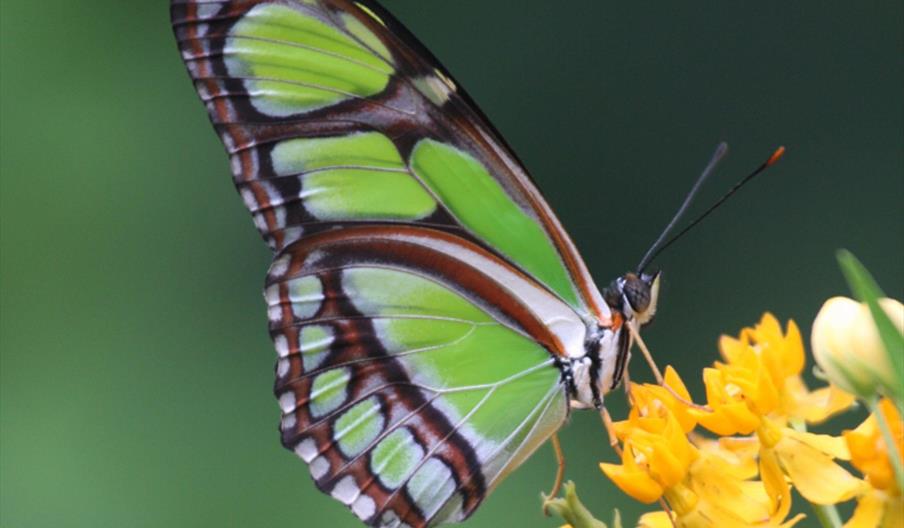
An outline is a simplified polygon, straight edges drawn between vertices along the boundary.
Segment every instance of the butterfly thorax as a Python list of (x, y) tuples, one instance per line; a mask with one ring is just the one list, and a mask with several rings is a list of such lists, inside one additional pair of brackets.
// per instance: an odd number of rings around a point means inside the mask
[(656, 311), (659, 288), (659, 272), (652, 274), (641, 274), (627, 273), (612, 282), (604, 292), (603, 297), (611, 312), (610, 323), (604, 326), (596, 322), (588, 324), (583, 355), (562, 359), (559, 365), (564, 380), (568, 387), (574, 408), (601, 408), (604, 394), (619, 386), (624, 377), (630, 357), (632, 329), (637, 332), (652, 320)]

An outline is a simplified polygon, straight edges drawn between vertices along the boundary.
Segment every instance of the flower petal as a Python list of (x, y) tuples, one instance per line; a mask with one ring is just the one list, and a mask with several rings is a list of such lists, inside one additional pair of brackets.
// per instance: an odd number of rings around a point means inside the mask
[(600, 463), (600, 468), (606, 475), (612, 481), (624, 492), (633, 498), (644, 503), (651, 503), (657, 500), (662, 496), (663, 488), (644, 471), (638, 469), (632, 470), (623, 465)]
[(696, 419), (700, 425), (721, 436), (726, 436), (739, 433), (747, 435), (753, 432), (760, 423), (760, 419), (752, 413), (743, 400), (735, 398), (728, 393), (722, 370), (714, 368), (707, 368), (702, 372), (707, 395), (707, 403), (713, 412), (702, 411), (698, 409), (689, 409), (688, 413)]
[(852, 517), (845, 523), (844, 528), (874, 528), (879, 527), (882, 519), (884, 507), (883, 501), (874, 494), (867, 494), (859, 500)]
[(649, 512), (642, 515), (638, 521), (637, 528), (673, 528), (673, 524), (668, 513), (664, 511), (657, 511), (655, 512)]
[(791, 495), (790, 488), (779, 464), (776, 456), (774, 450), (767, 449), (761, 454), (760, 461), (760, 473), (764, 487), (771, 504), (771, 513), (773, 518), (779, 520), (784, 519), (790, 511), (791, 503)]
[(834, 504), (848, 500), (865, 491), (866, 484), (853, 476), (833, 461), (831, 457), (801, 440), (786, 435), (776, 444), (774, 451), (785, 473), (792, 481), (796, 490), (809, 501), (816, 504)]
[(803, 432), (788, 428), (783, 428), (783, 435), (794, 439), (808, 445), (833, 458), (843, 460), (850, 460), (851, 455), (844, 437), (835, 437), (828, 435)]
[(787, 332), (783, 339), (784, 345), (780, 358), (780, 364), (783, 368), (784, 377), (796, 376), (801, 373), (805, 365), (805, 357), (802, 338), (799, 328), (793, 320), (789, 320)]
[(849, 409), (856, 401), (856, 397), (844, 391), (834, 385), (830, 385), (813, 391), (808, 391), (798, 376), (786, 380), (786, 391), (792, 394), (794, 399), (792, 416), (814, 424), (820, 423), (835, 415)]

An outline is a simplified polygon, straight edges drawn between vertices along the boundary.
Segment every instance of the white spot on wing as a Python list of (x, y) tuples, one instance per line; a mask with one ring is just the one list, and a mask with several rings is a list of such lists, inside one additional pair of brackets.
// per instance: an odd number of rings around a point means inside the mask
[(418, 90), (435, 104), (438, 106), (444, 105), (449, 99), (452, 92), (447, 84), (446, 84), (438, 77), (434, 75), (426, 75), (428, 76), (413, 79), (413, 83)]
[(290, 390), (280, 395), (279, 400), (279, 404), (281, 408), (284, 413), (288, 413), (294, 410), (296, 406), (296, 397), (293, 391)]
[(283, 255), (275, 260), (272, 264), (270, 270), (269, 274), (275, 278), (280, 278), (284, 276), (288, 269), (290, 259), (290, 255)]
[(329, 469), (329, 462), (323, 457), (317, 457), (311, 462), (309, 467), (311, 475), (316, 481), (321, 478), (328, 473)]
[(290, 362), (285, 359), (280, 359), (277, 364), (277, 374), (279, 378), (285, 377), (288, 373), (290, 369)]
[(343, 503), (350, 506), (360, 493), (359, 489), (352, 476), (348, 475), (341, 479), (332, 490), (331, 496)]
[(307, 463), (311, 463), (318, 454), (316, 443), (313, 438), (306, 438), (295, 446), (295, 453)]
[(269, 230), (265, 216), (261, 213), (255, 213), (252, 217), (255, 226), (259, 231), (267, 233)]
[(275, 218), (276, 216), (276, 226), (286, 226), (286, 211), (285, 207), (279, 206), (274, 208)]
[(256, 199), (252, 191), (247, 188), (243, 188), (240, 193), (244, 203), (248, 209), (253, 211), (257, 209), (258, 204)]
[(376, 510), (375, 501), (370, 497), (366, 495), (360, 495), (357, 500), (356, 499), (352, 505), (352, 511), (362, 520), (366, 520), (373, 516)]
[[(242, 173), (242, 164), (241, 159), (239, 155), (231, 155), (230, 158), (230, 164), (231, 170), (233, 175), (237, 178), (241, 177)], [(227, 134), (223, 134), (223, 140), (226, 145), (229, 150), (229, 143), (232, 143), (231, 137)], [(230, 138), (228, 144), (226, 139), (224, 139), (228, 137)]]
[(296, 427), (297, 423), (297, 419), (294, 413), (289, 413), (291, 414), (284, 415), (281, 421), (280, 427), (282, 431), (292, 430)]
[(453, 493), (456, 485), (450, 468), (439, 459), (431, 457), (413, 474), (406, 487), (409, 494), (427, 518), (432, 517)]
[(279, 358), (284, 358), (288, 356), (289, 350), (288, 343), (286, 337), (282, 335), (277, 335), (273, 341)]
[(302, 236), (303, 232), (303, 228), (299, 226), (284, 229), (283, 236), (284, 240), (283, 242), (283, 246), (286, 246), (297, 240)]
[(197, 15), (199, 19), (207, 19), (211, 18), (219, 12), (221, 5), (217, 3), (197, 3)]

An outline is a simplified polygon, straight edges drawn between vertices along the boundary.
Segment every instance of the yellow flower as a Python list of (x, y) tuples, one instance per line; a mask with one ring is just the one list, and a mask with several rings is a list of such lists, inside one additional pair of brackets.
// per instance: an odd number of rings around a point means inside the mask
[(621, 465), (602, 463), (601, 468), (605, 474), (625, 492), (641, 502), (650, 503), (659, 499), (667, 489), (673, 487), (683, 479), (691, 462), (697, 457), (697, 449), (688, 441), (685, 431), (673, 412), (668, 401), (673, 398), (666, 393), (666, 400), (655, 395), (662, 388), (657, 386), (632, 384), (631, 392), (634, 403), (628, 420), (615, 423), (616, 436), (624, 443)]
[(854, 430), (845, 432), (844, 437), (851, 454), (851, 464), (865, 475), (871, 489), (858, 500), (858, 504), (853, 516), (845, 525), (846, 528), (885, 527), (889, 528), (904, 526), (904, 500), (895, 480), (890, 457), (899, 456), (904, 452), (904, 424), (899, 413), (890, 400), (884, 399), (879, 403), (879, 408), (890, 428), (896, 444), (895, 451), (889, 450), (879, 429), (876, 417), (872, 414)]
[[(867, 399), (874, 397), (878, 393), (895, 393), (901, 389), (897, 384), (891, 359), (882, 342), (868, 307), (851, 299), (843, 297), (834, 297), (825, 302), (817, 315), (813, 325), (811, 340), (816, 361), (832, 382), (847, 391)], [(904, 332), (904, 305), (894, 299), (880, 299), (879, 303), (900, 332)]]
[[(695, 418), (688, 412), (688, 408), (684, 402), (691, 402), (691, 397), (683, 382), (673, 367), (669, 365), (665, 370), (663, 378), (663, 386), (649, 384), (640, 386), (633, 384), (631, 393), (632, 405), (629, 417), (638, 417), (643, 412), (648, 414), (658, 412), (657, 405), (665, 405), (674, 416), (685, 433), (692, 431), (696, 424)], [(679, 401), (673, 396), (672, 391), (685, 401)]]
[(855, 396), (840, 389), (836, 385), (832, 384), (812, 391), (808, 390), (803, 381), (799, 376), (786, 379), (785, 386), (786, 390), (793, 402), (792, 407), (789, 411), (789, 418), (800, 420), (813, 424), (818, 424), (835, 415), (850, 408), (855, 403)]
[(863, 483), (833, 461), (849, 459), (849, 455), (843, 440), (835, 437), (799, 432), (787, 426), (788, 421), (810, 418), (824, 419), (829, 412), (813, 410), (812, 405), (831, 401), (831, 410), (840, 410), (849, 406), (852, 400), (831, 389), (818, 394), (809, 392), (799, 377), (804, 365), (803, 346), (799, 331), (793, 321), (788, 323), (788, 331), (784, 334), (777, 320), (767, 312), (756, 327), (743, 329), (738, 339), (724, 337), (720, 343), (725, 363), (716, 362), (715, 367), (703, 370), (708, 406), (712, 412), (696, 409), (687, 411), (704, 427), (719, 435), (756, 433), (760, 443), (760, 474), (776, 509), (789, 491), (785, 482), (786, 476), (808, 501), (818, 504), (832, 504), (853, 498), (863, 490)]
[[(738, 468), (731, 459), (731, 455), (722, 452), (717, 442), (713, 442), (711, 446), (700, 450), (699, 455), (690, 465), (684, 479), (663, 492), (673, 511), (675, 525), (685, 528), (737, 528), (755, 526), (769, 527), (792, 526), (804, 516), (800, 515), (782, 523), (790, 509), (790, 494), (786, 493), (779, 508), (773, 508), (773, 501), (761, 482), (739, 478)], [(667, 512), (661, 511), (646, 514), (641, 517), (638, 526), (654, 528), (670, 528), (673, 524)]]
[(811, 503), (827, 505), (850, 500), (864, 491), (864, 483), (835, 462), (834, 459), (849, 460), (849, 454), (843, 439), (826, 435), (808, 433), (781, 426), (767, 418), (756, 432), (761, 442), (760, 457), (760, 472), (765, 483), (776, 482), (782, 474), (788, 478), (800, 494)]
[[(854, 397), (830, 385), (812, 392), (808, 390), (800, 375), (805, 366), (805, 356), (802, 338), (799, 329), (793, 320), (788, 322), (787, 331), (783, 332), (780, 323), (772, 314), (766, 312), (756, 326), (742, 330), (738, 338), (723, 336), (720, 340), (720, 352), (726, 363), (716, 363), (715, 368), (724, 372), (726, 387), (742, 389), (743, 398), (754, 413), (760, 416), (769, 415), (786, 419), (818, 423), (854, 404)], [(747, 434), (749, 426), (737, 431)]]
[[(687, 408), (666, 389), (657, 385), (635, 385), (631, 385), (632, 409), (628, 419), (615, 424), (616, 435), (623, 443), (622, 464), (600, 464), (602, 471), (623, 491), (641, 502), (649, 503), (664, 497), (674, 512), (676, 525), (689, 528), (706, 527), (789, 526), (797, 522), (797, 518), (780, 525), (790, 510), (790, 493), (785, 489), (782, 497), (771, 497), (761, 481), (749, 480), (757, 474), (750, 439), (700, 440), (696, 446), (685, 435), (694, 425)], [(682, 400), (690, 398), (675, 370), (667, 369), (665, 381)], [(670, 527), (671, 522), (665, 512), (641, 518), (641, 526), (657, 526), (663, 521)]]

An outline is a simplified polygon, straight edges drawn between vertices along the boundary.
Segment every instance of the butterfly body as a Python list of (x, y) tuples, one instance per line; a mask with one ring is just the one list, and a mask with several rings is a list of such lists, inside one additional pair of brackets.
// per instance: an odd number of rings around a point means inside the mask
[(600, 293), (568, 236), (515, 155), (447, 71), (397, 21), (375, 3), (338, 0), (171, 1), (173, 27), (188, 70), (229, 155), (235, 183), (260, 232), (275, 254), (264, 286), (270, 330), (278, 355), (275, 390), (282, 410), (280, 429), (283, 444), (307, 462), (317, 487), (347, 505), (365, 523), (377, 526), (429, 526), (466, 519), (492, 490), (564, 423), (572, 407), (600, 407), (603, 395), (620, 383), (628, 359), (629, 325), (640, 326), (655, 310), (656, 276), (625, 276)]

